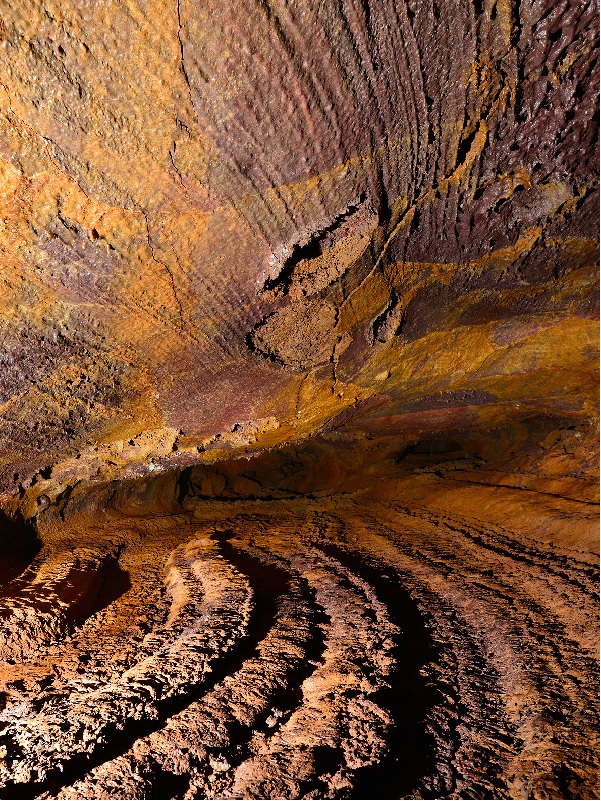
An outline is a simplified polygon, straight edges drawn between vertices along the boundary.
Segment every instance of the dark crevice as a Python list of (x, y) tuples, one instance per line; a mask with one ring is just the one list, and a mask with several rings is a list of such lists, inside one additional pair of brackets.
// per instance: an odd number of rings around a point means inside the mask
[(144, 793), (144, 798), (149, 800), (178, 799), (183, 797), (189, 786), (189, 778), (188, 774), (175, 774), (155, 766), (152, 772), (151, 785), (151, 789), (146, 789)]
[(277, 274), (265, 282), (262, 290), (267, 291), (277, 289), (286, 294), (292, 283), (296, 268), (300, 262), (315, 259), (331, 248), (342, 238), (340, 230), (344, 224), (354, 215), (363, 208), (366, 202), (366, 194), (362, 193), (357, 200), (350, 204), (344, 212), (335, 217), (333, 221), (310, 236), (307, 242), (293, 244), (291, 253), (282, 263), (281, 268)]
[(273, 363), (284, 366), (282, 360), (278, 358), (276, 354), (266, 349), (261, 348), (254, 340), (255, 333), (267, 320), (274, 313), (270, 313), (261, 319), (249, 333), (245, 336), (245, 344), (250, 352), (268, 360)]
[(0, 510), (0, 587), (12, 581), (25, 571), (43, 546), (38, 537), (35, 527), (30, 523), (24, 520), (22, 516), (12, 519)]
[[(323, 794), (321, 798), (328, 798), (328, 793), (331, 793), (331, 789), (328, 779), (337, 772), (340, 766), (344, 761), (344, 753), (341, 748), (323, 744), (314, 748), (312, 753), (313, 763), (313, 768), (317, 782), (321, 786)], [(301, 785), (301, 792), (305, 792), (310, 793), (314, 786), (316, 780), (309, 780)]]
[(456, 163), (458, 167), (464, 163), (469, 153), (477, 135), (479, 128), (475, 128), (473, 131), (463, 138), (458, 147)]
[(442, 695), (420, 672), (423, 666), (437, 658), (437, 651), (428, 629), (427, 621), (408, 591), (402, 585), (392, 569), (379, 565), (371, 564), (362, 556), (331, 544), (322, 544), (321, 548), (327, 556), (337, 560), (370, 585), (386, 608), (390, 619), (401, 631), (395, 637), (395, 646), (391, 654), (396, 665), (388, 679), (390, 686), (379, 690), (369, 699), (390, 713), (394, 727), (390, 736), (389, 753), (377, 764), (359, 769), (356, 774), (353, 789), (348, 797), (352, 799), (372, 799), (377, 788), (377, 797), (381, 799), (399, 799), (418, 789), (422, 798), (436, 798), (436, 794), (428, 795), (420, 780), (436, 771), (435, 744), (432, 734), (427, 731), (426, 719)]
[(192, 466), (182, 470), (178, 477), (176, 490), (177, 492), (177, 501), (181, 506), (184, 500), (188, 497), (195, 494), (192, 489), (192, 483), (191, 483), (194, 467)]
[(383, 343), (388, 342), (393, 336), (397, 336), (402, 333), (404, 315), (403, 310), (399, 308), (400, 300), (394, 288), (391, 292), (389, 301), (386, 307), (381, 314), (377, 316), (372, 325), (371, 331), (368, 338), (372, 343), (379, 342)]

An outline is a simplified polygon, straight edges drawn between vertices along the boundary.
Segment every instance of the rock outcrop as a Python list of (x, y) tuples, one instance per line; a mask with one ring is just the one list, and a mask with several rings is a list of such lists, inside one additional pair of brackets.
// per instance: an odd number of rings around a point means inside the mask
[(0, 10), (0, 311), (0, 798), (598, 798), (598, 7), (584, 0), (423, 0), (290, 4), (279, 0), (65, 3), (31, 0)]

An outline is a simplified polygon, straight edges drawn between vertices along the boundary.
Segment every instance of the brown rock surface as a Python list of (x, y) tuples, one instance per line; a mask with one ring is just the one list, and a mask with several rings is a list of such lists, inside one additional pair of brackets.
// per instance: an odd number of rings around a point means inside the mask
[(0, 798), (598, 798), (598, 123), (598, 7), (583, 0), (422, 0), (323, 3), (106, 0), (94, 3), (29, 0), (0, 8), (0, 331)]

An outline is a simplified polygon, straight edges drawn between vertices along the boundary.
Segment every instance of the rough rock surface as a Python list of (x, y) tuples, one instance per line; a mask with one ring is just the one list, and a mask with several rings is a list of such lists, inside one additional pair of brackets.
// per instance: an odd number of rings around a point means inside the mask
[(597, 3), (580, 0), (475, 3), (470, 0), (302, 4), (278, 2), (74, 2), (30, 0), (2, 9), (0, 151), (2, 174), (2, 339), (0, 476), (6, 492), (27, 490), (33, 480), (51, 478), (54, 493), (80, 480), (134, 475), (165, 463), (184, 464), (307, 438), (337, 415), (375, 397), (384, 400), (392, 416), (449, 391), (468, 414), (526, 412), (590, 414), (597, 302)]
[(598, 776), (598, 558), (594, 471), (581, 454), (594, 443), (577, 427), (548, 434), (529, 446), (530, 457), (482, 456), (476, 444), (468, 451), (422, 454), (391, 451), (389, 439), (369, 439), (345, 455), (339, 441), (314, 441), (313, 450), (282, 449), (257, 457), (163, 473), (155, 478), (88, 488), (82, 481), (62, 507), (49, 507), (37, 516), (42, 544), (27, 571), (5, 585), (1, 603), (3, 642), (0, 785), (5, 798), (446, 798), (595, 798)]
[(0, 798), (367, 798), (518, 798), (596, 798), (598, 788), (598, 3), (584, 0), (341, 0), (337, 3), (289, 3), (284, 0), (25, 1), (0, 7), (0, 664)]

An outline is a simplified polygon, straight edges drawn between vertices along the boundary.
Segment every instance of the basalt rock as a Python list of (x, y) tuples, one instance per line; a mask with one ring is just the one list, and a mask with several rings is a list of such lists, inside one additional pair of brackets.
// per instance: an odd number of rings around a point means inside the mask
[(290, 4), (279, 0), (65, 3), (32, 0), (0, 9), (0, 310), (0, 798), (598, 798), (598, 7), (583, 0), (388, 1)]

